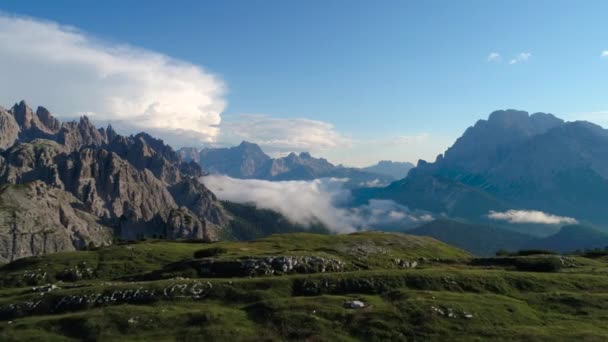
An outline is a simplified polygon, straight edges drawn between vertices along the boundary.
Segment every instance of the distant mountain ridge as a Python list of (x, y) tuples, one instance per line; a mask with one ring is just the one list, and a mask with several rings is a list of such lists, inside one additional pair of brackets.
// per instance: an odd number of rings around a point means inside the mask
[(412, 163), (406, 162), (396, 162), (387, 160), (383, 160), (374, 165), (362, 168), (363, 171), (390, 176), (397, 180), (401, 179), (406, 177), (410, 169), (415, 167)]
[(420, 160), (417, 167), (411, 170), (406, 178), (393, 183), (385, 188), (360, 192), (358, 200), (363, 201), (367, 198), (381, 198), (392, 199), (411, 208), (444, 213), (452, 217), (479, 219), (485, 216), (489, 210), (524, 209), (534, 209), (558, 215), (567, 216), (601, 225), (608, 224), (608, 213), (604, 208), (608, 201), (608, 132), (599, 126), (586, 122), (565, 122), (550, 114), (538, 113), (530, 115), (526, 112), (511, 110), (493, 112), (487, 120), (480, 120), (466, 131), (443, 155), (439, 155), (433, 164)]
[(234, 178), (249, 179), (257, 179), (277, 181), (298, 180), (309, 180), (326, 177), (343, 178), (349, 178), (351, 187), (377, 186), (386, 185), (396, 179), (388, 174), (375, 173), (361, 169), (337, 166), (322, 158), (315, 158), (306, 152), (298, 153), (291, 153), (285, 157), (273, 158), (264, 153), (257, 144), (244, 141), (237, 146), (226, 148), (206, 148), (199, 151), (194, 148), (182, 148), (178, 152), (184, 161), (194, 161), (199, 163), (203, 170), (210, 173), (227, 175)]
[(509, 230), (488, 224), (477, 224), (445, 219), (440, 219), (422, 225), (406, 232), (408, 234), (432, 237), (445, 243), (461, 248), (479, 256), (493, 256), (497, 251), (502, 250), (513, 252), (524, 249), (533, 249), (546, 250), (558, 253), (569, 253), (580, 250), (600, 248), (601, 249), (608, 247), (608, 234), (588, 226), (578, 225), (570, 225), (562, 227), (557, 233), (541, 238)]

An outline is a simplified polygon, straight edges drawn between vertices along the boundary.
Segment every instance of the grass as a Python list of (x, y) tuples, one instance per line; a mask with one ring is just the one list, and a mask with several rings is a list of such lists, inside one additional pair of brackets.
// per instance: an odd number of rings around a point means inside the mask
[[(473, 266), (467, 253), (431, 239), (402, 235), (370, 232), (340, 236), (305, 234), (278, 235), (250, 242), (224, 242), (211, 244), (151, 241), (128, 245), (105, 247), (98, 250), (56, 254), (41, 258), (28, 258), (3, 266), (0, 275), (6, 284), (0, 289), (0, 307), (35, 300), (44, 302), (38, 311), (21, 316), (0, 319), (0, 341), (36, 340), (41, 341), (165, 341), (232, 340), (236, 341), (291, 340), (326, 341), (445, 340), (464, 341), (505, 340), (572, 340), (599, 341), (608, 339), (608, 264), (605, 260), (571, 256), (571, 265), (556, 272), (523, 272), (507, 266)], [(270, 255), (324, 255), (339, 258), (349, 265), (358, 265), (343, 272), (226, 278), (168, 278), (134, 282), (127, 278), (161, 269), (168, 264), (192, 260), (193, 253), (202, 249), (213, 249), (222, 253), (209, 253), (207, 257), (218, 261)], [(51, 274), (84, 262), (96, 271), (91, 278), (59, 283), (60, 289), (44, 295), (32, 292), (31, 288), (6, 280), (32, 270), (43, 269)], [(54, 304), (66, 297), (97, 294), (109, 296), (114, 291), (156, 291), (155, 300), (144, 302), (109, 302), (71, 307), (67, 310), (54, 310)], [(194, 284), (207, 284), (203, 296), (161, 295), (164, 290), (182, 286), (190, 290)], [(394, 258), (417, 260), (427, 258), (419, 267), (406, 269), (395, 266)], [(343, 304), (351, 300), (362, 300), (367, 306), (361, 309), (348, 309)], [(535, 255), (516, 258), (539, 258)]]

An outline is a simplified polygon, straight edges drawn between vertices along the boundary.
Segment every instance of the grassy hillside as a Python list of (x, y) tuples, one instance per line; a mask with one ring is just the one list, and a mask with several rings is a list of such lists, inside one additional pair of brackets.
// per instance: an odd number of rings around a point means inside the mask
[[(223, 340), (246, 341), (274, 340), (365, 341), (403, 340), (604, 340), (608, 338), (608, 263), (602, 259), (537, 255), (524, 257), (474, 259), (467, 253), (430, 238), (399, 234), (369, 232), (337, 236), (298, 233), (279, 235), (248, 242), (197, 243), (152, 241), (106, 247), (97, 250), (55, 254), (40, 258), (28, 258), (0, 267), (0, 341), (76, 341)], [(546, 272), (521, 271), (522, 266), (556, 265), (552, 268), (526, 267)], [(219, 275), (209, 271), (215, 265), (234, 276)], [(58, 288), (38, 288), (52, 283)], [(360, 301), (364, 307), (356, 307), (353, 301)], [(240, 276), (242, 270), (252, 271)]]

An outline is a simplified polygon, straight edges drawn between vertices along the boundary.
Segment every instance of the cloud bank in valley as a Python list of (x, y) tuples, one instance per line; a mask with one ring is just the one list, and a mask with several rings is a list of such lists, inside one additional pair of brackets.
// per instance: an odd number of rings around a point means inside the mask
[(526, 223), (537, 224), (547, 224), (551, 225), (566, 224), (575, 224), (579, 222), (575, 219), (570, 217), (557, 216), (539, 211), (529, 210), (509, 210), (505, 212), (490, 211), (488, 214), (489, 218), (494, 220), (505, 221), (509, 223), (522, 224)]
[(28, 101), (44, 105), (61, 117), (75, 117), (85, 114), (98, 123), (110, 121), (120, 129), (132, 133), (144, 130), (154, 134), (160, 134), (171, 144), (215, 141), (219, 133), (220, 115), (226, 105), (223, 82), (216, 76), (197, 66), (171, 58), (165, 55), (128, 46), (100, 41), (71, 27), (62, 26), (56, 23), (0, 14), (0, 73), (5, 81), (0, 83), (0, 92), (3, 102), (7, 104), (27, 96)]
[(274, 210), (286, 216), (291, 221), (305, 225), (320, 221), (337, 233), (346, 233), (364, 229), (376, 229), (394, 226), (401, 228), (418, 224), (434, 219), (428, 213), (413, 213), (407, 208), (389, 200), (371, 200), (368, 204), (355, 208), (348, 208), (344, 206), (350, 198), (350, 191), (342, 187), (346, 179), (319, 179), (311, 181), (286, 181), (276, 182), (261, 180), (246, 180), (217, 175), (204, 176), (202, 182), (221, 199), (241, 203), (252, 203), (261, 208)]

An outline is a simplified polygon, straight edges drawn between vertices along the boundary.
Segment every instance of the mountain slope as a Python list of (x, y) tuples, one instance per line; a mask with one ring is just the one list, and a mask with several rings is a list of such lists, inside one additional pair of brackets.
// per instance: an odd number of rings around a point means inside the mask
[(3, 185), (0, 189), (0, 262), (10, 261), (24, 257), (62, 251), (77, 250), (91, 245), (96, 246), (106, 245), (112, 243), (112, 230), (100, 224), (100, 219), (82, 209), (82, 203), (68, 192), (50, 186), (40, 181), (36, 181), (22, 185)]
[(465, 223), (449, 220), (436, 220), (423, 225), (414, 229), (406, 231), (409, 234), (425, 236), (429, 236), (446, 243), (463, 249), (479, 256), (492, 256), (500, 249), (515, 251), (521, 249), (535, 239), (531, 236), (503, 229), (488, 225)]
[(487, 120), (480, 120), (474, 127), (470, 127), (450, 148), (433, 163), (420, 161), (417, 167), (411, 170), (406, 179), (398, 181), (383, 189), (362, 194), (363, 198), (380, 198), (393, 199), (411, 208), (430, 210), (454, 216), (477, 220), (487, 215), (489, 210), (501, 211), (507, 209), (532, 209), (600, 224), (608, 224), (608, 212), (602, 209), (608, 201), (608, 163), (605, 157), (608, 153), (608, 132), (600, 127), (586, 122), (565, 122), (549, 114), (538, 113), (531, 115), (524, 112), (510, 110), (493, 112)]
[(560, 231), (555, 234), (545, 238), (532, 241), (527, 244), (527, 248), (532, 248), (548, 250), (564, 253), (572, 252), (576, 250), (594, 249), (596, 248), (603, 249), (608, 247), (608, 234), (589, 227), (579, 225), (563, 226)]
[(399, 162), (389, 161), (383, 160), (374, 165), (366, 167), (361, 169), (362, 171), (374, 173), (389, 176), (397, 180), (401, 179), (406, 177), (410, 169), (415, 167), (412, 163), (406, 162)]

